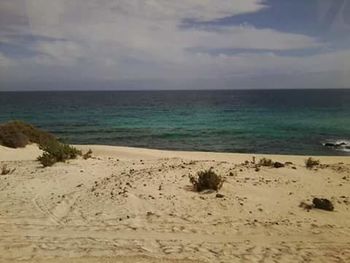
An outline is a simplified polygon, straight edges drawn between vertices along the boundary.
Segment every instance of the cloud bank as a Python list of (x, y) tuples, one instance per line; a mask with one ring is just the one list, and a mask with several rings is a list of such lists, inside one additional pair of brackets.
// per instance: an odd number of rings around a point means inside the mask
[[(246, 23), (234, 24), (219, 22), (226, 18), (238, 16), (258, 14), (273, 7), (267, 1), (251, 0), (181, 0), (177, 1), (163, 0), (133, 0), (123, 1), (101, 0), (63, 0), (59, 1), (43, 0), (2, 0), (0, 4), (0, 79), (1, 83), (71, 82), (100, 82), (121, 83), (125, 81), (149, 81), (156, 80), (165, 83), (177, 82), (185, 83), (208, 79), (219, 82), (223, 80), (225, 85), (217, 85), (221, 88), (230, 88), (230, 79), (241, 78), (250, 78), (265, 75), (283, 75), (328, 72), (342, 72), (347, 73), (350, 69), (350, 52), (348, 48), (336, 49), (330, 41), (317, 36), (279, 30)], [(342, 81), (342, 87), (348, 84), (348, 79), (344, 78), (346, 82)]]

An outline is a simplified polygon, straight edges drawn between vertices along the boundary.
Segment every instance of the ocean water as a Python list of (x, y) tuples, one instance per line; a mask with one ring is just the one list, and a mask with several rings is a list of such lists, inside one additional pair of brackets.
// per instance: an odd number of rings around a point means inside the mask
[(111, 91), (67, 92), (0, 92), (0, 123), (15, 119), (29, 122), (55, 134), (68, 143), (79, 144), (99, 144), (183, 150), (258, 153), (321, 155), (350, 155), (350, 90), (240, 90), (230, 91), (221, 91)]

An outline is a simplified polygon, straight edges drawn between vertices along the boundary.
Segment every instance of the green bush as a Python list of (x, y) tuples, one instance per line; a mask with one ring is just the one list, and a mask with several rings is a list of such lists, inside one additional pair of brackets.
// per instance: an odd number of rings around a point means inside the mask
[(36, 143), (39, 145), (45, 145), (52, 141), (57, 141), (54, 135), (47, 132), (41, 130), (29, 124), (19, 121), (13, 121), (0, 125), (0, 145), (13, 148), (25, 147), (28, 143)]
[(42, 167), (46, 167), (51, 166), (57, 162), (57, 161), (54, 155), (47, 152), (44, 152), (42, 155), (37, 158), (37, 160), (44, 166)]
[(39, 147), (45, 152), (40, 156), (39, 156), (37, 160), (45, 167), (50, 166), (57, 162), (65, 162), (66, 160), (73, 159), (77, 158), (80, 155), (82, 155), (81, 151), (67, 144), (64, 144), (57, 141), (51, 141), (45, 145)]
[(222, 187), (224, 180), (221, 176), (216, 174), (212, 169), (208, 169), (210, 170), (201, 171), (197, 173), (197, 176), (190, 176), (190, 182), (192, 183), (194, 190), (198, 192), (209, 189), (217, 191), (218, 190)]
[(29, 124), (19, 121), (13, 121), (0, 125), (0, 145), (13, 148), (24, 147), (30, 143), (34, 143), (38, 144), (40, 149), (44, 151), (42, 155), (38, 157), (38, 161), (45, 167), (50, 166), (57, 162), (65, 162), (66, 160), (73, 159), (82, 154), (79, 150), (67, 144), (62, 143), (53, 135), (35, 127)]
[(311, 157), (309, 157), (306, 161), (305, 159), (305, 164), (306, 168), (311, 169), (315, 166), (317, 166), (321, 163), (320, 162), (319, 160), (316, 160)]

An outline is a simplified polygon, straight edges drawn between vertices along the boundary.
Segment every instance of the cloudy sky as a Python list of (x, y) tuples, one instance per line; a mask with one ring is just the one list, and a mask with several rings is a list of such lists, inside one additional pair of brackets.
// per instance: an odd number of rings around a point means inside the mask
[(0, 90), (61, 89), (210, 89), (281, 88), (350, 88), (350, 1), (346, 0), (159, 0), (0, 0)]

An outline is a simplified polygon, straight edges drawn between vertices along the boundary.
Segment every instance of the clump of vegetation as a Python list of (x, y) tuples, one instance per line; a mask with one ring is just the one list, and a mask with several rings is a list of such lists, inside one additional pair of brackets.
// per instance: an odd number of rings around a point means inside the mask
[(0, 171), (1, 171), (0, 173), (1, 175), (5, 175), (13, 173), (15, 170), (15, 168), (11, 170), (12, 169), (8, 169), (6, 164), (4, 165), (3, 165)]
[(311, 157), (309, 157), (306, 161), (305, 159), (305, 164), (306, 168), (311, 169), (315, 166), (316, 166), (320, 165), (320, 161), (318, 160), (316, 160)]
[(28, 143), (34, 143), (38, 144), (40, 149), (44, 151), (44, 153), (36, 159), (45, 167), (50, 166), (57, 162), (65, 162), (66, 160), (73, 159), (82, 154), (79, 150), (67, 144), (62, 143), (53, 135), (35, 127), (29, 124), (19, 121), (13, 121), (0, 125), (0, 145), (13, 148), (25, 147)]
[(82, 155), (84, 160), (86, 160), (92, 157), (92, 151), (90, 148), (87, 153), (86, 151), (86, 153)]
[(274, 165), (274, 163), (271, 159), (263, 158), (261, 160), (260, 158), (259, 165), (262, 166), (266, 166), (270, 167)]
[(280, 168), (285, 167), (285, 164), (284, 164), (280, 162), (274, 162), (273, 165), (274, 168)]
[(44, 167), (51, 166), (57, 162), (64, 162), (67, 160), (71, 159), (75, 159), (80, 155), (82, 155), (81, 151), (67, 144), (64, 144), (57, 141), (51, 141), (51, 142), (45, 145), (39, 147), (45, 152), (40, 156), (37, 159)]
[(47, 132), (41, 130), (29, 124), (19, 121), (13, 121), (0, 125), (0, 145), (12, 148), (17, 148), (24, 147), (30, 143), (36, 143), (39, 145), (45, 145), (49, 142), (53, 141), (57, 141), (54, 135)]
[(280, 162), (275, 162), (270, 159), (265, 158), (261, 158), (257, 166), (255, 167), (258, 168), (258, 166), (263, 166), (277, 168), (285, 167), (285, 164), (284, 164)]
[(217, 191), (222, 187), (224, 180), (221, 176), (217, 174), (211, 169), (207, 170), (198, 172), (196, 176), (190, 176), (190, 181), (192, 184), (195, 191), (199, 192), (205, 190), (213, 190)]

